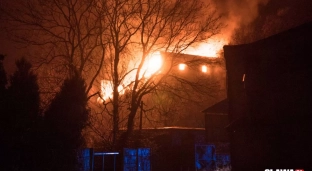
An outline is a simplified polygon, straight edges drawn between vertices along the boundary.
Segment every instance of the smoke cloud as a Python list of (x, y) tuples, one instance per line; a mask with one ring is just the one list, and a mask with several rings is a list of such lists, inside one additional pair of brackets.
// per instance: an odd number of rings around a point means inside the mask
[(259, 13), (259, 8), (260, 6), (264, 6), (270, 1), (268, 0), (213, 0), (214, 3), (219, 14), (223, 16), (223, 23), (225, 23), (226, 27), (222, 30), (221, 34), (226, 37), (227, 37), (229, 42), (231, 37), (235, 30), (240, 28), (241, 26), (250, 24), (253, 21), (258, 17)]

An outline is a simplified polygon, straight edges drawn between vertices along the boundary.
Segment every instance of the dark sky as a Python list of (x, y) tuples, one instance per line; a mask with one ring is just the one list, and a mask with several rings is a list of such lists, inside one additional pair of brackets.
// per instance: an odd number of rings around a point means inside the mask
[[(224, 15), (226, 24), (234, 21), (237, 24), (237, 27), (245, 23), (253, 23), (260, 27), (265, 23), (269, 22), (279, 22), (283, 24), (283, 28), (272, 28), (278, 30), (276, 31), (287, 29), (289, 26), (290, 28), (308, 21), (312, 21), (312, 0), (213, 0), (218, 3), (216, 6), (218, 11)], [(8, 74), (14, 71), (14, 61), (18, 58), (25, 56), (27, 57), (27, 49), (21, 49), (15, 46), (14, 42), (10, 41), (3, 30), (0, 30), (0, 53), (7, 55), (6, 59), (4, 61), (5, 66)], [(236, 19), (240, 21), (235, 21)], [(3, 23), (0, 24), (3, 26)]]

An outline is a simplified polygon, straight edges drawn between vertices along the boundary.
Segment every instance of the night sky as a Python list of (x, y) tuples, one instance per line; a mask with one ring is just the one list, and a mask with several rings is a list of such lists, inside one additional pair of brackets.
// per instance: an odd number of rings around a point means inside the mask
[[(247, 25), (251, 25), (255, 27), (261, 27), (266, 24), (269, 25), (272, 30), (265, 36), (270, 36), (270, 34), (275, 34), (281, 31), (297, 26), (301, 24), (312, 20), (312, 15), (311, 11), (312, 7), (312, 0), (281, 0), (238, 0), (234, 1), (230, 0), (213, 0), (216, 5), (216, 10), (223, 16), (224, 22), (228, 27), (227, 29), (223, 30), (223, 32), (231, 32), (227, 35), (231, 35), (235, 34), (235, 29), (238, 29)], [(1, 27), (0, 29), (0, 53), (7, 56), (4, 61), (5, 68), (8, 74), (12, 73), (14, 70), (14, 61), (19, 58), (23, 56), (27, 56), (27, 49), (24, 49), (14, 43), (15, 42), (10, 41), (8, 37)], [(268, 24), (272, 23), (276, 23), (277, 26), (272, 27)], [(5, 25), (1, 23), (1, 26)], [(0, 5), (4, 5), (0, 3)]]

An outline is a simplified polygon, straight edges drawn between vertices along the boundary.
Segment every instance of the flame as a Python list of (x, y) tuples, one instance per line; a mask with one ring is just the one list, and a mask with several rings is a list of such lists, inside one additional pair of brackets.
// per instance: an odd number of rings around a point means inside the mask
[(225, 38), (224, 38), (218, 37), (220, 38), (216, 38), (206, 41), (208, 42), (200, 43), (198, 46), (194, 47), (190, 47), (184, 51), (182, 52), (184, 53), (194, 55), (209, 57), (218, 57), (220, 52), (222, 51), (224, 45), (227, 44), (228, 44), (228, 40)]
[(162, 63), (162, 58), (160, 53), (158, 52), (157, 52), (153, 53), (154, 54), (148, 56), (148, 60), (145, 63), (142, 68), (142, 74), (143, 74), (142, 76), (146, 78), (149, 78), (150, 77), (155, 73), (161, 69), (162, 65), (163, 61)]
[[(142, 69), (139, 76), (139, 79), (143, 78), (149, 78), (154, 74), (160, 71), (161, 68), (163, 64), (163, 61), (160, 53), (159, 52), (155, 52), (147, 57), (147, 59), (143, 65)], [(104, 103), (104, 100), (112, 99), (113, 97), (113, 85), (112, 81), (108, 80), (101, 80), (101, 98), (99, 97), (97, 101), (100, 103)], [(135, 78), (136, 71), (133, 71), (129, 73), (128, 74), (122, 83), (122, 85), (119, 85), (118, 90), (119, 94), (124, 94), (126, 90)], [(129, 63), (129, 68), (131, 68), (132, 69), (136, 65), (130, 62)]]
[(101, 90), (103, 99), (108, 100), (106, 99), (112, 98), (113, 93), (113, 89), (112, 82), (108, 80), (102, 80), (101, 83)]
[[(228, 43), (227, 39), (220, 37), (219, 37), (207, 41), (207, 42), (202, 43), (195, 47), (190, 47), (184, 51), (182, 52), (184, 53), (194, 55), (209, 57), (218, 57), (220, 52), (222, 51), (224, 45)], [(139, 75), (139, 79), (144, 78), (149, 78), (154, 74), (160, 71), (160, 70), (163, 65), (163, 60), (160, 53), (159, 52), (155, 52), (148, 56), (146, 61), (145, 62)], [(112, 81), (108, 80), (102, 80), (101, 83), (101, 94), (102, 98), (98, 98), (98, 102), (102, 103), (105, 100), (112, 99), (113, 97), (113, 92)], [(121, 85), (118, 88), (119, 94), (124, 94), (127, 88), (129, 89), (129, 85), (134, 81), (136, 72), (135, 70), (131, 72), (130, 72), (123, 81)], [(128, 68), (132, 69), (138, 65), (131, 61), (130, 60)], [(208, 72), (208, 70), (206, 66), (202, 66), (202, 72)], [(181, 67), (180, 70), (184, 70), (186, 66), (178, 66)]]
[[(108, 80), (101, 80), (101, 89), (102, 97), (104, 100), (111, 99), (113, 96), (113, 90), (112, 81)], [(124, 90), (121, 84), (120, 86), (119, 84), (118, 89), (119, 93), (122, 93), (123, 95), (124, 91)], [(100, 100), (99, 98), (98, 100)]]

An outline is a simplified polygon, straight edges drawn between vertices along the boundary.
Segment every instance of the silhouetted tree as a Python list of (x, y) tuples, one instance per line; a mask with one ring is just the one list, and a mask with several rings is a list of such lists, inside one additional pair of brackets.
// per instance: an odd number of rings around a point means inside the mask
[(112, 122), (112, 141), (114, 145), (118, 137), (119, 129), (123, 127), (127, 129), (126, 137), (120, 141), (125, 142), (135, 128), (135, 119), (139, 112), (141, 102), (149, 93), (154, 93), (158, 86), (164, 81), (171, 69), (172, 65), (166, 70), (158, 70), (150, 71), (151, 68), (146, 67), (153, 55), (157, 56), (159, 52), (173, 52), (180, 55), (183, 51), (191, 46), (207, 40), (218, 33), (222, 27), (219, 15), (218, 17), (210, 4), (206, 5), (201, 0), (192, 0), (186, 1), (176, 0), (172, 1), (162, 0), (108, 0), (106, 1), (101, 1), (98, 6), (100, 6), (104, 14), (103, 20), (107, 25), (107, 29), (103, 37), (107, 40), (108, 44), (107, 54), (104, 69), (102, 87), (105, 91), (101, 96), (103, 102), (104, 110), (102, 118), (107, 116), (111, 117)]
[[(4, 121), (2, 117), (5, 115), (4, 108), (6, 106), (5, 103), (6, 99), (5, 101), (6, 89), (7, 79), (5, 70), (3, 65), (3, 61), (5, 56), (1, 54), (0, 55), (0, 110), (1, 112), (0, 117), (2, 118), (0, 118), (2, 125), (1, 123), (0, 127), (2, 128), (3, 124), (4, 125), (3, 121)], [(4, 129), (2, 129), (1, 128), (1, 133), (2, 131)]]
[[(39, 115), (39, 105), (40, 101), (39, 94), (39, 87), (37, 83), (37, 77), (31, 70), (32, 65), (24, 58), (20, 58), (22, 59), (16, 61), (16, 65), (17, 69), (10, 77), (9, 82), (9, 86), (5, 93), (2, 103), (6, 106), (1, 110), (3, 126), (2, 124), (4, 135), (0, 138), (4, 138), (4, 148), (7, 153), (6, 156), (6, 161), (5, 165), (8, 170), (15, 169), (21, 170), (25, 170), (30, 167), (29, 165), (31, 160), (27, 160), (31, 158), (32, 154), (30, 154), (28, 149), (31, 149), (35, 143), (34, 135), (36, 127), (35, 125)], [(2, 79), (2, 83), (1, 88), (5, 83), (5, 79)]]
[(76, 150), (84, 145), (84, 139), (83, 141), (82, 131), (86, 125), (88, 117), (89, 111), (87, 104), (88, 99), (87, 98), (85, 81), (79, 76), (75, 75), (75, 76), (65, 80), (63, 84), (59, 93), (55, 97), (52, 101), (48, 109), (45, 114), (44, 119), (45, 124), (47, 127), (46, 129), (47, 137), (46, 141), (48, 150), (53, 150), (55, 155), (52, 154), (52, 160), (53, 160), (51, 168), (58, 170), (77, 170), (78, 165), (77, 164)]
[(3, 61), (5, 56), (1, 54), (0, 55), (0, 96), (3, 96), (3, 94), (6, 88), (5, 87), (7, 83), (7, 79), (5, 70), (3, 65)]
[[(175, 0), (171, 1), (163, 0), (108, 0), (102, 1), (92, 0), (88, 1), (62, 0), (50, 0), (46, 1), (34, 0), (25, 1), (20, 0), (17, 2), (3, 2), (2, 6), (7, 8), (0, 8), (3, 14), (3, 18), (6, 22), (6, 29), (13, 40), (30, 45), (39, 46), (41, 56), (37, 56), (36, 62), (41, 66), (39, 74), (43, 75), (40, 87), (48, 93), (56, 91), (50, 87), (63, 81), (68, 73), (78, 72), (87, 82), (87, 91), (90, 98), (98, 94), (103, 101), (103, 110), (100, 117), (105, 118), (105, 123), (101, 123), (100, 127), (106, 127), (111, 119), (112, 135), (112, 143), (116, 143), (118, 132), (121, 127), (126, 127), (128, 136), (135, 128), (135, 119), (139, 110), (141, 102), (146, 95), (153, 93), (168, 74), (170, 69), (166, 72), (152, 74), (145, 68), (152, 55), (161, 52), (172, 52), (179, 54), (191, 46), (195, 46), (206, 41), (218, 33), (222, 27), (220, 16), (217, 15), (213, 5), (199, 0)], [(102, 88), (108, 91), (112, 88), (112, 93), (100, 94)], [(128, 97), (124, 97), (120, 89), (127, 91)], [(108, 82), (107, 86), (102, 84), (103, 79)], [(97, 90), (92, 86), (98, 86)], [(110, 99), (104, 96), (111, 96)], [(98, 99), (93, 99), (94, 103)]]
[[(3, 149), (1, 148), (5, 149), (5, 143), (7, 138), (6, 133), (6, 129), (7, 125), (6, 120), (7, 122), (7, 115), (5, 107), (6, 107), (6, 88), (7, 80), (6, 73), (4, 69), (3, 62), (5, 56), (0, 54), (0, 138), (0, 149)], [(0, 165), (1, 165), (5, 164), (5, 157), (2, 153), (0, 156)], [(4, 150), (0, 150), (2, 151)], [(2, 163), (3, 161), (4, 163)]]
[[(10, 85), (8, 89), (9, 96), (10, 102), (10, 110), (14, 124), (14, 128), (16, 132), (22, 134), (26, 131), (29, 131), (37, 118), (39, 114), (40, 97), (39, 96), (39, 87), (37, 81), (37, 76), (31, 70), (32, 64), (24, 58), (20, 58), (22, 59), (16, 61), (17, 71), (13, 73), (10, 77)], [(20, 139), (25, 142), (25, 140)]]
[(20, 43), (24, 43), (33, 56), (34, 65), (38, 67), (38, 73), (40, 85), (40, 90), (43, 92), (42, 97), (42, 104), (46, 108), (59, 89), (68, 74), (77, 72), (84, 78), (87, 85), (86, 92), (90, 92), (89, 96), (95, 93), (90, 91), (97, 78), (102, 70), (106, 45), (106, 40), (103, 39), (103, 32), (106, 30), (103, 19), (103, 12), (99, 8), (100, 2), (96, 0), (81, 1), (71, 0), (67, 1), (59, 0), (49, 0), (45, 1), (37, 0), (22, 1), (18, 0), (14, 2), (5, 1), (0, 1), (0, 8), (1, 14), (0, 19), (7, 24), (3, 24), (4, 29), (11, 39)]

